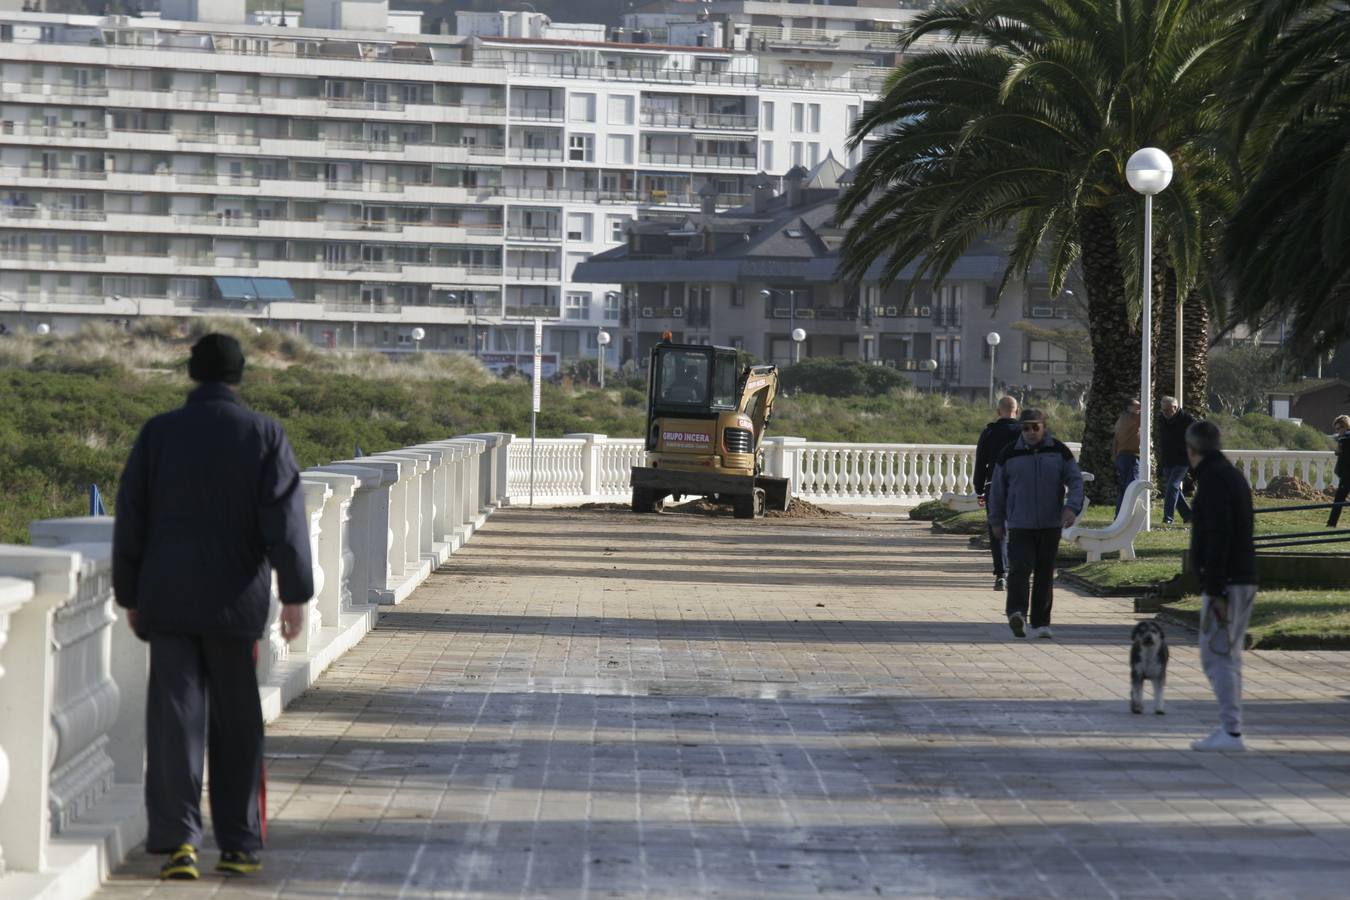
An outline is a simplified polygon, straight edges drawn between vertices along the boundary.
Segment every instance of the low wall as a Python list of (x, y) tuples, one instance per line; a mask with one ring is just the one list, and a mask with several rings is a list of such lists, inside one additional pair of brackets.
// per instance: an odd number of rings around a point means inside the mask
[[(31, 546), (0, 545), (0, 897), (79, 896), (90, 894), (130, 848), (143, 840), (144, 711), (148, 650), (127, 628), (113, 600), (111, 581), (112, 516), (37, 521), (30, 525)], [(462, 436), (303, 470), (302, 477), (314, 567), (315, 591), (304, 632), (289, 644), (281, 638), (276, 593), (257, 662), (261, 702), (269, 721), (372, 628), (380, 606), (399, 603), (473, 534), (491, 511), (505, 503), (512, 435), (489, 433)]]

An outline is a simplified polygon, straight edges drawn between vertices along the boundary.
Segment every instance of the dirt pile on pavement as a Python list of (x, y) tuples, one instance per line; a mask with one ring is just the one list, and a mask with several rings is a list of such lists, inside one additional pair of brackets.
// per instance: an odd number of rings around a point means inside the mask
[(789, 507), (786, 511), (778, 510), (770, 510), (765, 513), (765, 518), (812, 519), (845, 517), (845, 513), (823, 508), (807, 501), (795, 498), (790, 501)]
[(1313, 486), (1299, 479), (1295, 476), (1281, 475), (1270, 479), (1266, 488), (1255, 491), (1258, 496), (1275, 499), (1290, 500), (1303, 500), (1314, 502), (1325, 500), (1325, 494)]

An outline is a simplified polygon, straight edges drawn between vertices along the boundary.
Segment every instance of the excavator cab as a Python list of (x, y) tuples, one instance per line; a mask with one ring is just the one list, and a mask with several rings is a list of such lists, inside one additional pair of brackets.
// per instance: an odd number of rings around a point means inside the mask
[(761, 475), (760, 448), (777, 389), (777, 372), (775, 366), (740, 366), (735, 349), (698, 345), (675, 344), (663, 341), (653, 348), (649, 368), (646, 464), (632, 469), (633, 510), (658, 512), (666, 497), (703, 496), (732, 503), (736, 516), (748, 518), (762, 514), (765, 508), (785, 509), (788, 503), (787, 480)]

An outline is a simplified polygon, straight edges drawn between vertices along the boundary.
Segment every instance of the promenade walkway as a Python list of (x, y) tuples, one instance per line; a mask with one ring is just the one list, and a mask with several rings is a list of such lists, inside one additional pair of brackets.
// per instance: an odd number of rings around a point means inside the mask
[(1014, 641), (1002, 620), (1002, 597), (990, 590), (985, 557), (908, 521), (877, 519), (739, 521), (675, 515), (507, 509), (281, 716), (269, 737), (270, 844), (262, 877), (161, 885), (152, 877), (160, 860), (135, 853), (100, 897), (331, 897), (528, 896), (1337, 897), (1350, 891), (1350, 661), (1335, 653), (1253, 653), (1248, 667), (1249, 754), (1204, 756), (1186, 748), (1215, 718), (1193, 640), (1174, 628), (1168, 716), (1131, 716), (1127, 709), (1127, 640), (1135, 618), (1126, 602), (1058, 593), (1054, 642)]

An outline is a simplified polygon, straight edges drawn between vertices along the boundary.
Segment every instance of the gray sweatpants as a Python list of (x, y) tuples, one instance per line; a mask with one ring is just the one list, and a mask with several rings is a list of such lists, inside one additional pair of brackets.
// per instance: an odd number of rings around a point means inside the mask
[(1199, 639), (1202, 667), (1211, 685), (1219, 705), (1220, 724), (1228, 733), (1242, 734), (1241, 698), (1242, 678), (1242, 653), (1256, 591), (1256, 585), (1230, 585), (1227, 590), (1228, 612), (1226, 622), (1220, 622), (1211, 609), (1211, 597), (1202, 593), (1201, 626)]

